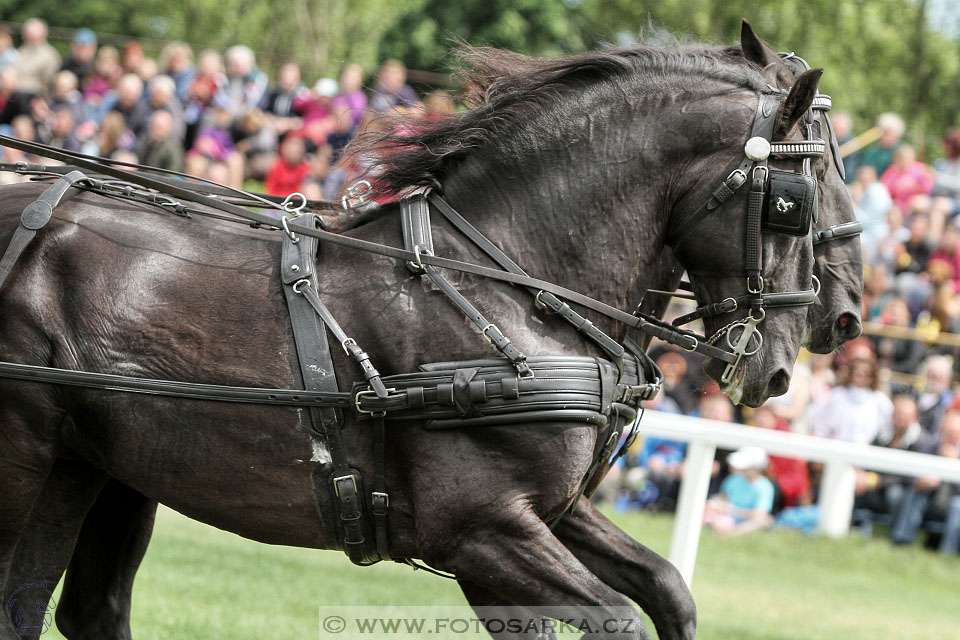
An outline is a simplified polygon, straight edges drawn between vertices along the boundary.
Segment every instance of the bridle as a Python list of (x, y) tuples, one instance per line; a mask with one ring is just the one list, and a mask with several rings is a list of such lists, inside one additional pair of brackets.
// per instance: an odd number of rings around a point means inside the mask
[[(749, 182), (744, 261), (747, 294), (700, 306), (693, 312), (676, 319), (673, 324), (679, 326), (697, 319), (717, 317), (749, 307), (748, 317), (730, 322), (704, 341), (714, 346), (723, 336), (735, 361), (728, 362), (721, 377), (722, 385), (731, 382), (743, 357), (755, 355), (763, 346), (763, 335), (757, 327), (765, 318), (767, 309), (810, 305), (814, 303), (819, 292), (818, 283), (807, 291), (765, 292), (763, 273), (762, 235), (764, 231), (797, 236), (811, 235), (811, 224), (817, 213), (817, 180), (812, 169), (812, 159), (823, 156), (827, 146), (824, 141), (813, 137), (811, 127), (805, 127), (805, 140), (772, 143), (772, 138), (779, 102), (772, 95), (760, 94), (749, 138), (744, 146), (744, 158), (704, 203), (695, 209), (676, 216), (667, 234), (668, 242), (676, 251), (705, 218), (728, 202), (739, 189)], [(770, 157), (802, 159), (801, 172), (773, 169), (767, 165)], [(809, 109), (806, 117), (812, 120)]]

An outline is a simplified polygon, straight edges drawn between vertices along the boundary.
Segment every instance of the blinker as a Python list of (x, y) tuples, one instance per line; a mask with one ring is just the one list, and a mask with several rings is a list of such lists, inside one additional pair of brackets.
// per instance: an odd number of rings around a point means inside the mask
[(767, 201), (763, 223), (764, 230), (798, 236), (803, 236), (809, 234), (816, 207), (817, 183), (814, 177), (793, 172), (770, 169)]

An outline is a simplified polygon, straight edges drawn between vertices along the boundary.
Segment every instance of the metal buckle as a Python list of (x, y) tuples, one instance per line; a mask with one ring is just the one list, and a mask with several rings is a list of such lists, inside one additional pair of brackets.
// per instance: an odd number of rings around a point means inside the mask
[(491, 328), (495, 329), (502, 334), (499, 329), (496, 325), (492, 323), (488, 323), (481, 331), (483, 336), (489, 343), (493, 344), (493, 341), (487, 333)]
[(375, 492), (371, 492), (371, 502), (375, 507), (377, 506), (376, 502), (378, 498), (382, 500), (385, 508), (390, 506), (389, 494), (382, 492)]
[(754, 294), (759, 294), (763, 292), (764, 288), (764, 281), (762, 275), (757, 276), (759, 283), (759, 288), (755, 290), (751, 287), (751, 282), (749, 276), (747, 279), (747, 289), (749, 293)]
[(428, 248), (420, 246), (422, 245), (415, 245), (413, 249), (415, 256), (415, 260), (414, 265), (421, 270), (425, 269), (421, 259), (421, 255), (431, 256), (433, 255)]
[(738, 189), (747, 181), (747, 176), (745, 172), (738, 168), (730, 173), (724, 181), (725, 184), (730, 181), (736, 176), (739, 178), (732, 188), (734, 190)]
[(535, 297), (535, 306), (542, 310), (547, 310), (548, 308), (546, 304), (541, 301), (540, 297), (544, 292), (543, 290), (539, 290)]
[[(377, 411), (365, 410), (361, 409), (361, 396), (373, 395), (376, 398), (376, 392), (369, 388), (366, 390), (358, 391), (354, 399), (354, 405), (357, 412), (363, 415), (369, 415), (373, 417), (381, 417), (386, 416), (387, 412), (386, 410)], [(393, 388), (388, 388), (387, 393), (395, 393), (397, 389)]]
[(688, 334), (681, 334), (685, 337), (690, 338), (693, 342), (692, 347), (687, 347), (681, 344), (677, 345), (682, 349), (689, 352), (695, 352), (699, 346), (699, 340), (695, 337)]
[(336, 496), (340, 497), (339, 485), (341, 480), (349, 479), (353, 487), (355, 495), (358, 491), (356, 483), (356, 478), (352, 475), (344, 475), (344, 476), (333, 477), (333, 482)]
[(350, 352), (347, 346), (350, 345), (357, 345), (357, 342), (352, 338), (348, 338), (341, 342), (341, 346), (347, 355), (350, 356)]

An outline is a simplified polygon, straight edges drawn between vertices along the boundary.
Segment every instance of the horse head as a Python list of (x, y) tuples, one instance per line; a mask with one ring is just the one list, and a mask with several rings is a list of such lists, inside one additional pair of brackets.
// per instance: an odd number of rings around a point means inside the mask
[[(816, 100), (804, 126), (809, 127), (812, 136), (823, 139), (831, 145), (831, 152), (824, 157), (825, 165), (820, 182), (818, 216), (814, 221), (815, 238), (814, 247), (815, 262), (814, 273), (820, 284), (820, 293), (809, 309), (805, 347), (816, 353), (829, 353), (860, 334), (863, 281), (863, 269), (856, 217), (849, 196), (843, 187), (843, 166), (835, 136), (827, 114), (831, 104), (828, 96), (821, 94)], [(741, 52), (744, 59), (759, 66), (770, 83), (778, 88), (789, 89), (796, 81), (797, 77), (809, 68), (805, 61), (793, 54), (777, 54), (759, 39), (748, 22), (743, 21), (740, 51), (729, 51), (735, 55)]]
[[(810, 223), (816, 212), (818, 192), (828, 194), (832, 203), (844, 185), (825, 181), (827, 166), (823, 147), (808, 140), (802, 123), (817, 93), (821, 70), (813, 69), (799, 76), (786, 97), (782, 93), (753, 95), (742, 99), (750, 118), (740, 121), (736, 144), (721, 146), (698, 160), (678, 189), (683, 193), (672, 213), (667, 235), (675, 253), (688, 272), (701, 312), (709, 343), (734, 354), (735, 360), (707, 359), (705, 370), (734, 401), (757, 407), (770, 396), (785, 394), (805, 331), (808, 306), (815, 297), (813, 238)], [(729, 167), (726, 181), (704, 180), (705, 175), (717, 175), (717, 167)]]

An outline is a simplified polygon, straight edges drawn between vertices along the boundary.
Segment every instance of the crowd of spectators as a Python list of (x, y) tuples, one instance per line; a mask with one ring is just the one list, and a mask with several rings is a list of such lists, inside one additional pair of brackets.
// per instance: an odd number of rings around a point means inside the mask
[[(74, 32), (65, 58), (47, 40), (47, 25), (36, 18), (24, 23), (19, 35), (23, 42), (16, 48), (15, 33), (0, 25), (0, 133), (73, 151), (182, 172), (239, 188), (253, 180), (263, 184), (266, 192), (280, 196), (302, 191), (310, 200), (335, 200), (364, 168), (346, 163), (337, 163), (345, 146), (358, 133), (382, 126), (377, 117), (386, 114), (425, 117), (454, 111), (453, 102), (445, 91), (434, 91), (423, 100), (406, 82), (406, 68), (399, 61), (387, 60), (367, 86), (365, 69), (353, 63), (342, 67), (338, 79), (322, 77), (307, 85), (295, 60), (282, 63), (274, 79), (258, 66), (253, 50), (238, 44), (221, 52), (210, 48), (196, 53), (186, 43), (169, 42), (154, 59), (133, 39), (120, 48), (98, 44), (97, 34), (84, 27)], [(2, 162), (40, 161), (14, 149), (3, 148)], [(0, 181), (8, 182), (23, 179), (10, 172), (0, 173)]]
[[(736, 408), (702, 374), (697, 357), (660, 344), (653, 349), (665, 378), (663, 397), (650, 403), (651, 408), (866, 444), (960, 458), (960, 395), (956, 383), (960, 369), (956, 335), (960, 327), (960, 128), (950, 129), (943, 138), (943, 158), (929, 164), (919, 161), (913, 147), (903, 141), (906, 125), (895, 113), (882, 114), (870, 134), (876, 140), (844, 158), (848, 187), (857, 217), (864, 225), (862, 240), (865, 274), (862, 320), (871, 324), (867, 333), (832, 355), (805, 354), (796, 367), (788, 393), (755, 410)], [(750, 449), (718, 453), (704, 523), (721, 535), (744, 533), (775, 524), (810, 529), (816, 528), (820, 466), (806, 461), (772, 456)], [(858, 469), (852, 524), (870, 536), (880, 524), (894, 544), (910, 544), (923, 532), (927, 545), (955, 555), (960, 544), (960, 485), (924, 478), (902, 477)], [(686, 443), (650, 437), (636, 445), (608, 480), (600, 497), (611, 497), (620, 508), (673, 509), (683, 473)], [(853, 142), (850, 117), (836, 112), (832, 120), (841, 143)], [(761, 477), (773, 485), (773, 498)]]

